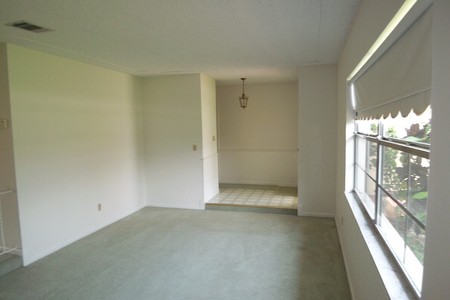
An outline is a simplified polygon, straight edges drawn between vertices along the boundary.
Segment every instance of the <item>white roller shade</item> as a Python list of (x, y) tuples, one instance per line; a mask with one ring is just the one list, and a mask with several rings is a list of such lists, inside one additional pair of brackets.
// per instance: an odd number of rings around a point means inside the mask
[(389, 114), (394, 117), (400, 113), (406, 117), (412, 109), (416, 114), (420, 114), (429, 106), (431, 90), (431, 28), (432, 18), (430, 8), (411, 27), (363, 74), (354, 82), (356, 101), (357, 119), (388, 117)]

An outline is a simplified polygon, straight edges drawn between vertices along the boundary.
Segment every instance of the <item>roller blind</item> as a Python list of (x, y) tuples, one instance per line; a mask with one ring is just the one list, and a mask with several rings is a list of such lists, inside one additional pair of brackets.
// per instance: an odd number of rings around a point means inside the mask
[(423, 113), (430, 103), (431, 87), (431, 24), (432, 20), (431, 9), (427, 10), (373, 65), (354, 82), (357, 119), (379, 119), (390, 115), (395, 118), (400, 112), (402, 116), (407, 116), (412, 109), (417, 115)]

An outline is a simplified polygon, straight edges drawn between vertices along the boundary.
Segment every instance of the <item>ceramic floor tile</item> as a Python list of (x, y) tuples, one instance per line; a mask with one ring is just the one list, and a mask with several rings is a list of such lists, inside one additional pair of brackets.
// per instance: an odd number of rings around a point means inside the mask
[(220, 194), (211, 200), (209, 203), (218, 203), (242, 205), (247, 205), (275, 207), (282, 207), (284, 208), (289, 207), (296, 208), (298, 200), (296, 188), (269, 186), (235, 185), (232, 187), (227, 187), (226, 185), (220, 187)]

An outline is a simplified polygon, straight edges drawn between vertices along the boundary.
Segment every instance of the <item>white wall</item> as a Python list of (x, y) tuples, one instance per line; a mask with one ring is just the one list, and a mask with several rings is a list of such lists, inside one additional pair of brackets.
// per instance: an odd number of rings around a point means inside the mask
[(337, 101), (336, 97), (337, 91), (337, 65), (328, 65), (324, 66), (311, 66), (299, 68), (299, 118), (298, 141), (299, 153), (298, 176), (299, 215), (334, 216), (335, 212), (335, 195), (336, 187), (335, 182), (336, 162), (335, 158), (336, 152), (336, 115)]
[(337, 141), (336, 200), (336, 221), (352, 292), (354, 299), (367, 299), (368, 295), (373, 299), (390, 299), (376, 268), (372, 257), (363, 238), (355, 218), (345, 197), (344, 191), (349, 191), (352, 186), (352, 152), (353, 146), (351, 137), (353, 133), (353, 118), (351, 105), (346, 96), (346, 79), (403, 3), (403, 0), (381, 0), (377, 1), (363, 0), (358, 12), (338, 63), (338, 82)]
[[(183, 75), (143, 78), (143, 95), (145, 119), (145, 153), (147, 204), (151, 206), (184, 208), (199, 209), (203, 207), (203, 173), (202, 122), (200, 74)], [(193, 145), (196, 145), (196, 151), (193, 150)]]
[[(140, 80), (132, 76), (15, 46), (7, 45), (14, 146), (24, 262), (28, 264), (143, 207), (144, 203), (142, 179), (142, 143), (140, 89)], [(97, 210), (98, 203), (102, 203), (102, 211)]]
[(450, 294), (449, 280), (450, 276), (450, 236), (449, 232), (450, 224), (450, 138), (450, 91), (449, 87), (450, 75), (450, 41), (449, 37), (450, 19), (450, 2), (446, 0), (434, 0), (433, 15), (432, 43), (433, 47), (432, 58), (432, 95), (431, 102), (433, 111), (432, 122), (433, 131), (431, 142), (431, 161), (429, 183), (428, 215), (427, 220), (424, 266), (423, 299), (447, 299)]
[(222, 86), (217, 86), (217, 92), (219, 139), (219, 179), (221, 183), (260, 184), (269, 184), (287, 186), (297, 186), (297, 171), (298, 83), (279, 83), (277, 84), (246, 84), (245, 91), (249, 98), (248, 107), (244, 109), (240, 108), (238, 99), (242, 92), (242, 85)]
[(218, 174), (218, 163), (217, 140), (217, 123), (216, 100), (216, 87), (215, 80), (210, 77), (200, 74), (201, 86), (201, 104), (202, 126), (202, 138), (203, 172), (203, 192), (204, 202), (207, 202), (219, 193)]
[[(7, 122), (6, 128), (0, 127), (0, 192), (11, 190), (12, 191), (16, 190), (15, 170), (13, 148), (11, 124), (10, 98), (7, 65), (7, 55), (6, 44), (0, 43), (0, 119)], [(15, 193), (0, 195), (2, 211), (3, 229), (6, 247), (10, 249), (13, 248), (21, 248), (20, 228), (19, 221), (17, 197)]]

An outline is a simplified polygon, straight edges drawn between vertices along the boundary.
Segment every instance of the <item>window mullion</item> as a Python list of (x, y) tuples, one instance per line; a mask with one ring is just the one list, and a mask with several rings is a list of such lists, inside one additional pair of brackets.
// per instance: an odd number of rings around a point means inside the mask
[(382, 186), (383, 182), (382, 176), (383, 164), (383, 148), (379, 143), (377, 146), (377, 166), (376, 195), (375, 218), (375, 223), (379, 225), (381, 218), (380, 218), (382, 211), (382, 191), (380, 187)]
[[(376, 182), (376, 194), (375, 217), (375, 224), (379, 225), (379, 224), (381, 220), (380, 215), (381, 217), (382, 203), (382, 196), (381, 187), (383, 183), (383, 177), (382, 179), (383, 171), (383, 146), (379, 143), (377, 143), (377, 159)], [(383, 125), (380, 119), (378, 122), (378, 137), (381, 137), (383, 132)]]
[(354, 163), (353, 176), (353, 191), (355, 191), (357, 179), (357, 166), (358, 168), (357, 159), (359, 154), (358, 151), (358, 135), (356, 134), (357, 132), (358, 126), (356, 121), (354, 121), (354, 126), (356, 129), (354, 136), (354, 154), (353, 158)]
[[(407, 180), (406, 201), (406, 205), (404, 205), (409, 212), (410, 210), (411, 189), (411, 155), (409, 152), (407, 155), (407, 171), (408, 169), (407, 177), (408, 175)], [(408, 231), (408, 214), (405, 214), (404, 229), (404, 255), (403, 260), (405, 261), (406, 257), (408, 234), (407, 229)]]

